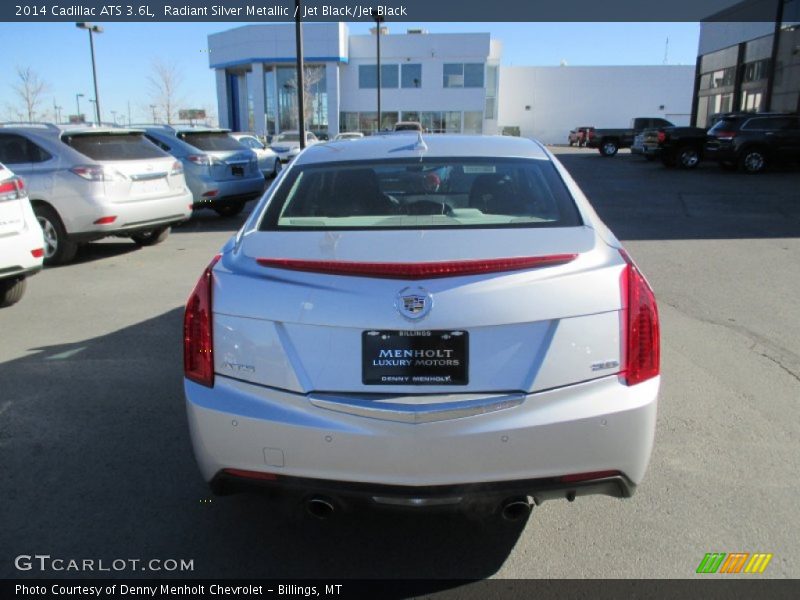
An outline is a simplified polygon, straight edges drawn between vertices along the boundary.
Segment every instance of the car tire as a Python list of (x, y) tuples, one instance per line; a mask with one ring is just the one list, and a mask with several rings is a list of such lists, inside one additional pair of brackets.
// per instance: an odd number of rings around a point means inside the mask
[(282, 168), (282, 164), (280, 160), (281, 159), (276, 159), (275, 162), (272, 174), (270, 175), (273, 179), (277, 177), (280, 172)]
[(135, 233), (131, 235), (132, 241), (139, 246), (152, 246), (164, 242), (169, 236), (172, 228), (168, 226), (166, 227), (161, 227)]
[(222, 204), (213, 207), (215, 211), (220, 217), (227, 218), (235, 216), (242, 212), (245, 205), (245, 201), (236, 201)]
[(678, 149), (676, 153), (676, 163), (679, 168), (689, 170), (694, 169), (699, 165), (701, 158), (699, 150), (693, 146), (683, 146)]
[(612, 157), (616, 155), (619, 149), (618, 143), (614, 140), (603, 140), (600, 144), (598, 149), (601, 155), (605, 157)]
[(73, 260), (77, 252), (78, 244), (68, 239), (67, 234), (61, 219), (55, 210), (48, 206), (36, 203), (33, 208), (35, 215), (44, 235), (44, 265), (51, 265), (65, 264)]
[(765, 151), (760, 148), (750, 148), (744, 150), (739, 157), (738, 166), (741, 171), (748, 174), (755, 174), (763, 172), (767, 166), (767, 159)]
[(24, 294), (27, 283), (26, 277), (16, 279), (0, 280), (0, 308), (10, 306), (18, 302)]

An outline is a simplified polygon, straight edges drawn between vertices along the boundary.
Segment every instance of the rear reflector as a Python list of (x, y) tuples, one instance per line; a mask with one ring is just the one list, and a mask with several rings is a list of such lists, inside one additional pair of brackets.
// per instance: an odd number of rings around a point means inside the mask
[(567, 483), (572, 482), (577, 482), (616, 476), (620, 475), (620, 472), (615, 470), (610, 470), (606, 471), (589, 472), (567, 475), (559, 477), (559, 481)]
[(202, 197), (206, 197), (206, 198), (215, 196), (218, 194), (218, 190), (211, 190), (202, 194)]
[(278, 476), (276, 474), (256, 471), (243, 470), (239, 469), (227, 468), (222, 471), (229, 475), (251, 479), (264, 480), (277, 480)]
[(635, 264), (624, 250), (620, 249), (620, 253), (627, 264), (622, 273), (620, 283), (623, 307), (626, 320), (623, 333), (625, 356), (624, 368), (621, 374), (626, 385), (634, 385), (660, 375), (660, 337), (657, 305), (653, 291)]
[(39, 258), (43, 257), (44, 253), (44, 249), (42, 248), (37, 248), (39, 249), (35, 249), (31, 250), (31, 253), (34, 258)]
[(213, 387), (214, 379), (212, 298), (213, 278), (212, 270), (214, 266), (220, 259), (221, 255), (216, 255), (212, 260), (199, 279), (186, 304), (184, 316), (184, 373), (185, 377), (195, 382), (208, 387)]
[(495, 273), (558, 265), (570, 262), (576, 258), (578, 254), (559, 254), (546, 256), (502, 258), (498, 259), (411, 263), (364, 262), (340, 261), (326, 261), (260, 258), (256, 259), (258, 264), (265, 267), (327, 274), (394, 279), (425, 279)]
[(113, 223), (117, 218), (116, 216), (105, 216), (94, 221), (94, 224), (98, 225), (102, 225), (109, 224)]

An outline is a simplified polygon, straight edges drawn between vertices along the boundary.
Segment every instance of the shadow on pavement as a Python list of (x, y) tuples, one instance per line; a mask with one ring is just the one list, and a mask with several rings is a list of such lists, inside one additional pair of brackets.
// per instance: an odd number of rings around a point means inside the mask
[(612, 158), (604, 158), (594, 151), (557, 151), (556, 155), (580, 185), (605, 223), (623, 240), (659, 240), (799, 237), (800, 231), (800, 175), (796, 170), (778, 169), (759, 175), (748, 175), (725, 171), (712, 163), (703, 163), (694, 171), (665, 168), (659, 161), (649, 162), (638, 156), (623, 152)]
[[(119, 558), (194, 560), (194, 571), (167, 573), (110, 572), (102, 576), (124, 577), (373, 578), (487, 578), (496, 572), (508, 557), (524, 527), (523, 523), (492, 522), (457, 514), (376, 512), (346, 513), (320, 523), (300, 511), (288, 512), (282, 504), (262, 496), (240, 495), (212, 498), (193, 461), (183, 402), (181, 359), (182, 310), (177, 308), (155, 318), (82, 342), (32, 349), (28, 356), (0, 364), (0, 462), (3, 466), (3, 526), (0, 531), (0, 577), (91, 577), (97, 573), (16, 571), (12, 561), (17, 554), (48, 554), (53, 557), (102, 559), (108, 564)], [(448, 587), (446, 582), (423, 583), (419, 593)]]

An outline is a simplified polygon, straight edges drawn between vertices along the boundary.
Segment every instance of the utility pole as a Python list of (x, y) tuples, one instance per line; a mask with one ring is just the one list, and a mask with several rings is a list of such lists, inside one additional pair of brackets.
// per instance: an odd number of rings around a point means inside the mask
[(381, 31), (382, 29), (381, 24), (385, 19), (373, 9), (372, 16), (376, 23), (376, 55), (377, 63), (376, 67), (377, 77), (377, 113), (378, 117), (377, 124), (377, 131), (381, 131), (382, 122), (381, 107), (381, 85), (382, 81), (381, 76), (381, 54), (380, 45)]
[(298, 115), (299, 142), (301, 150), (305, 148), (306, 144), (305, 124), (304, 115), (304, 87), (303, 64), (304, 60), (303, 53), (303, 43), (301, 19), (302, 9), (301, 0), (295, 0), (295, 24), (297, 75)]

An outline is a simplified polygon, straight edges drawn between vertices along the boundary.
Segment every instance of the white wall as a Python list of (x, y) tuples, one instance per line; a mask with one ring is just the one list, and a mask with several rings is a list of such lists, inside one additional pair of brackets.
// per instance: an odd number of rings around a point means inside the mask
[[(417, 63), (422, 65), (422, 83), (420, 88), (381, 89), (382, 111), (411, 110), (426, 111), (482, 111), (485, 97), (484, 88), (443, 88), (443, 63), (485, 63), (490, 55), (490, 37), (489, 33), (467, 34), (407, 34), (400, 35), (381, 35), (381, 64)], [(350, 36), (349, 53), (349, 63), (341, 68), (341, 96), (340, 110), (345, 111), (376, 111), (376, 89), (359, 89), (359, 65), (374, 65), (376, 61), (376, 35)]]
[[(248, 25), (209, 35), (209, 65), (214, 68), (236, 65), (248, 65), (253, 62), (278, 62), (294, 60), (296, 55), (295, 24), (280, 24)], [(330, 60), (347, 59), (347, 29), (345, 23), (308, 23), (303, 25), (303, 50), (307, 60), (324, 58)]]
[(577, 126), (614, 127), (627, 127), (633, 117), (663, 117), (681, 125), (688, 124), (690, 119), (694, 77), (694, 66), (666, 66), (535, 67), (500, 67), (498, 130), (505, 126), (519, 126), (523, 137), (535, 137), (545, 143), (565, 143), (569, 130)]

